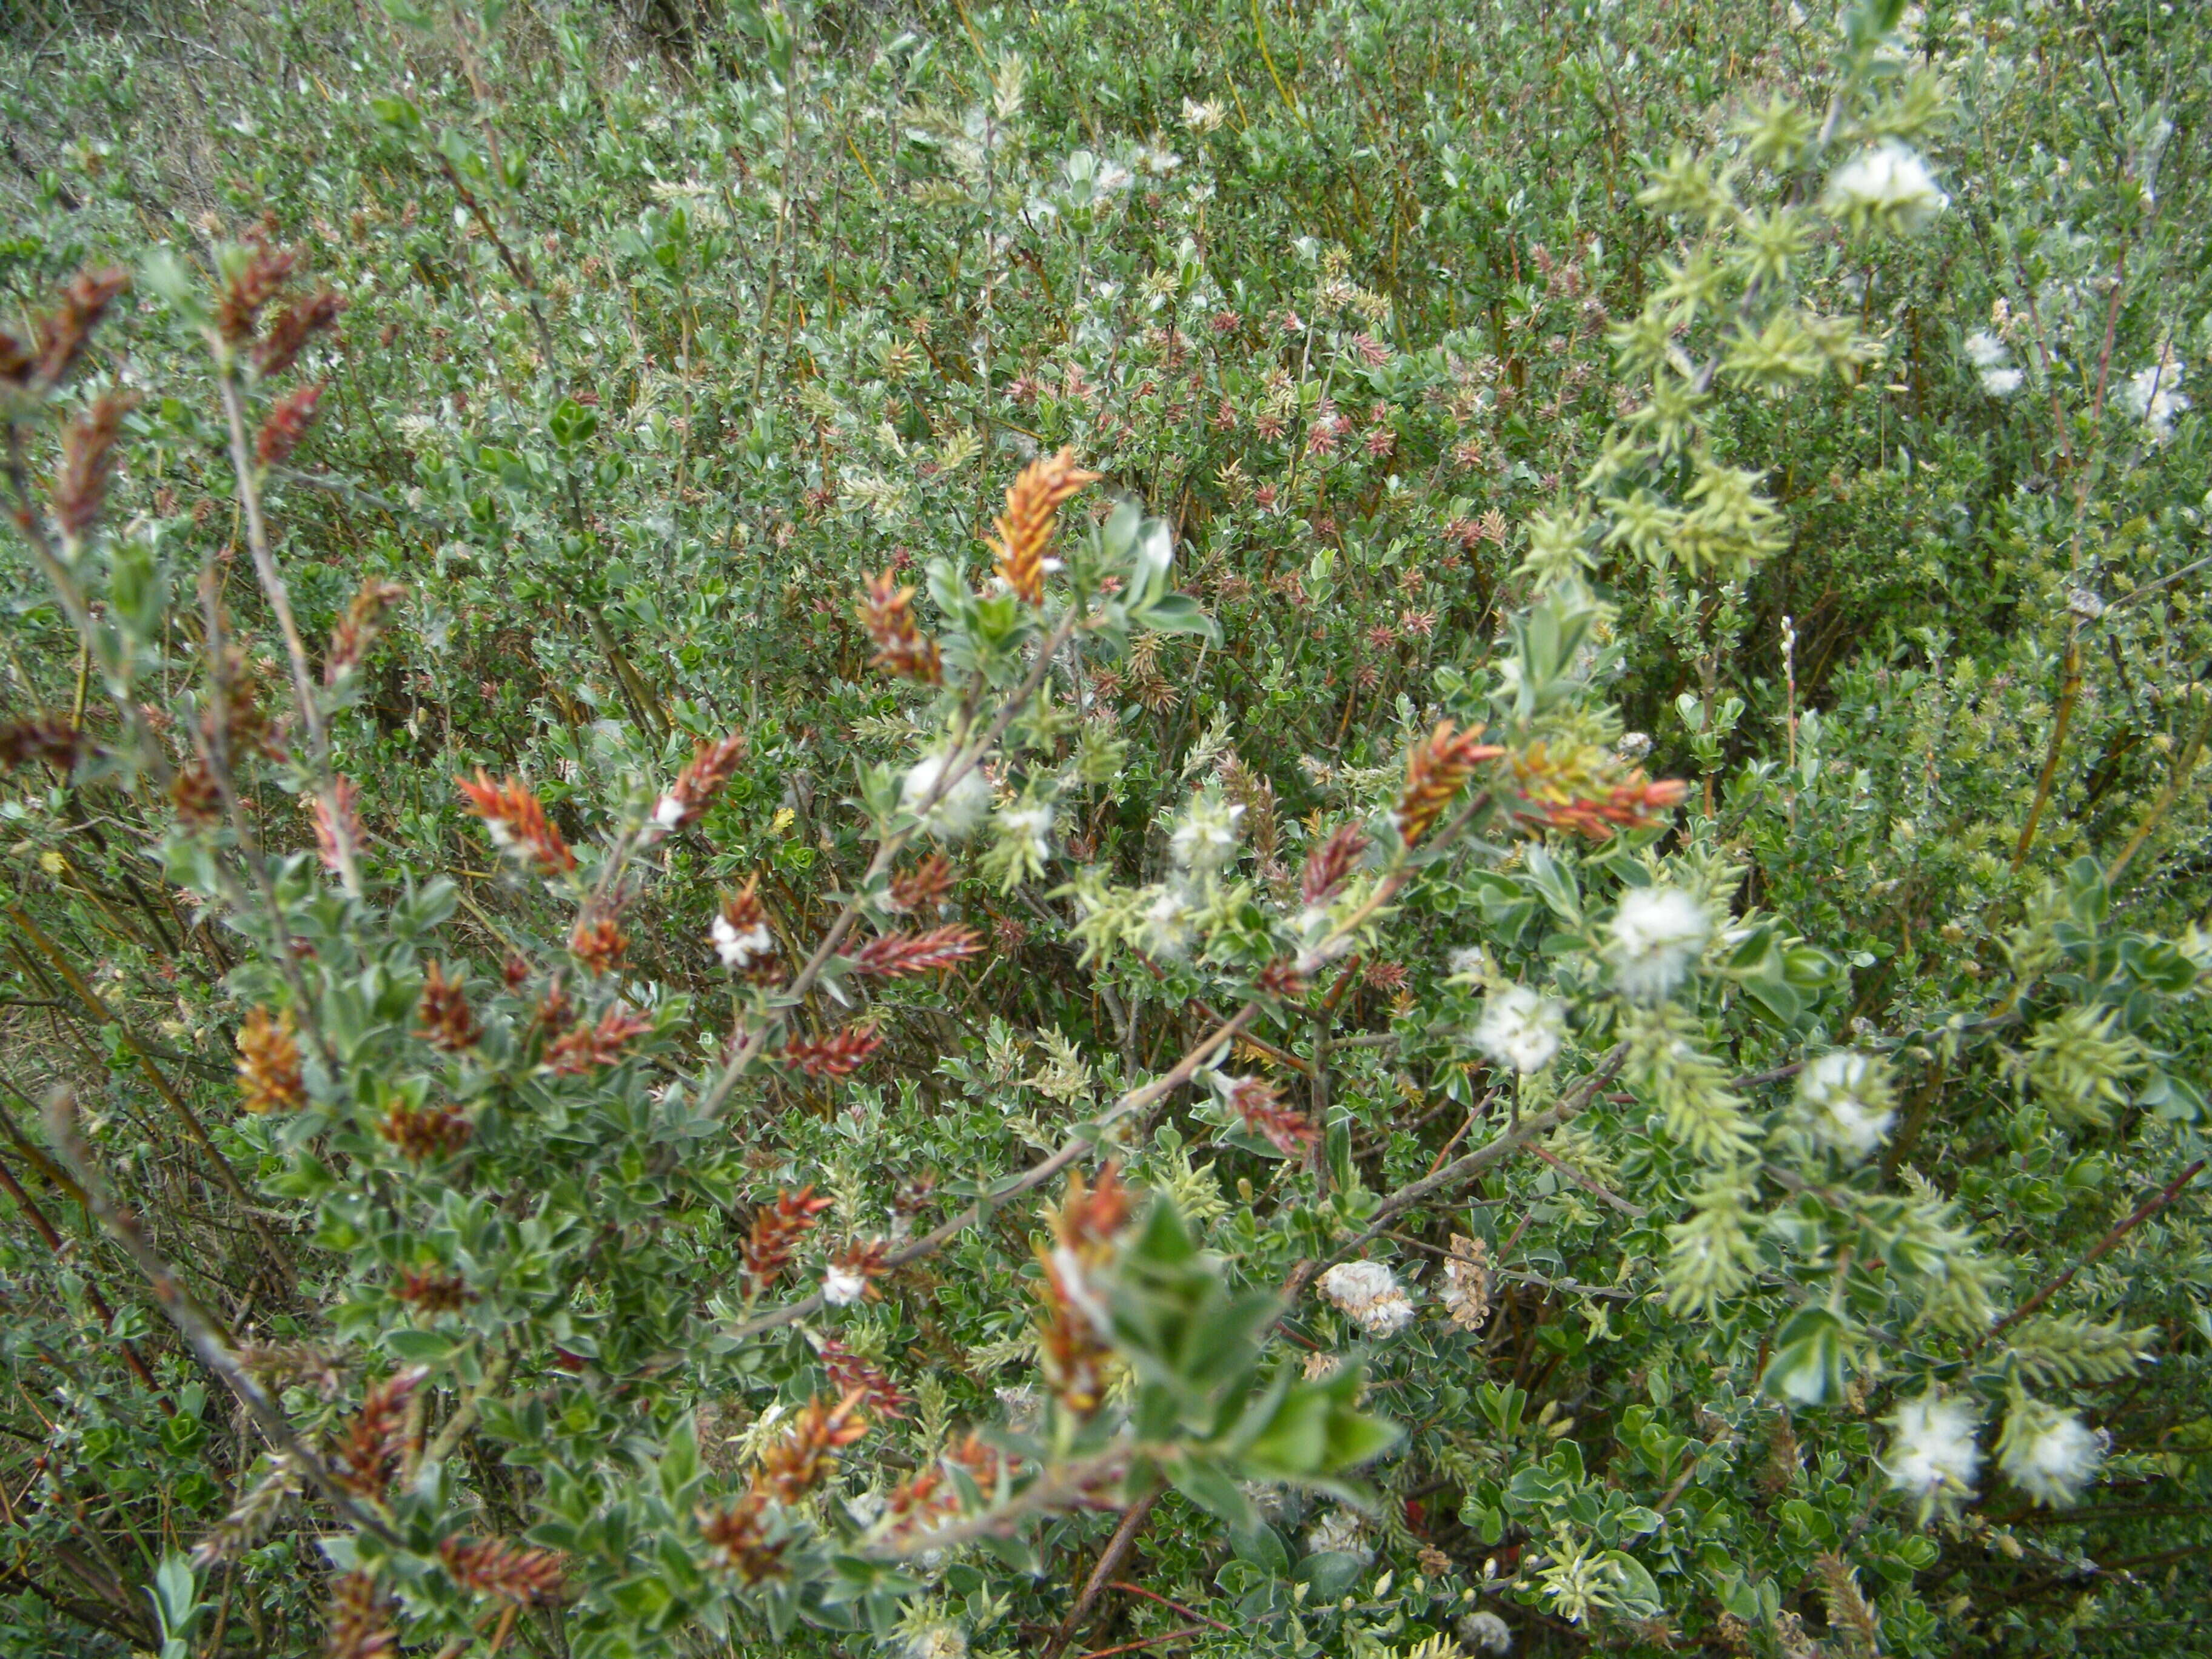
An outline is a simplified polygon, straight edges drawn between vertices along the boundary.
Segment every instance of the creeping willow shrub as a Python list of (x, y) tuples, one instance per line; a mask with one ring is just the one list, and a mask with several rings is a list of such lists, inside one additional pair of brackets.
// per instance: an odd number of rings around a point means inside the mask
[[(1569, 88), (1604, 234), (1555, 193), (1561, 252), (1522, 243), (1492, 141), (1399, 78), (1420, 9), (1253, 15), (1249, 59), (1114, 34), (1126, 18), (976, 19), (854, 46), (855, 21), (777, 7), (656, 25), (693, 80), (610, 69), (587, 17), (390, 4), (408, 76), (361, 97), (343, 159), (277, 97), (266, 224), (208, 223), (128, 260), (60, 260), (0, 341), (11, 491), (9, 977), (5, 1362), (25, 1409), (0, 1472), (21, 1639), (188, 1653), (1109, 1652), (1404, 1655), (1547, 1650), (1945, 1653), (2087, 1639), (2112, 1604), (2183, 1614), (2203, 1561), (2118, 1544), (2135, 1514), (2193, 1516), (2203, 1478), (2203, 1115), (2204, 640), (2179, 555), (2193, 337), (2131, 313), (2061, 191), (1999, 205), (2010, 265), (1948, 343), (1938, 274), (1990, 193), (1945, 161), (1964, 122), (2027, 96), (1990, 6), (1956, 54), (1899, 45), (1900, 5), (1861, 0), (1801, 64), (1709, 119), (1577, 6)], [(1914, 558), (1952, 573), (1983, 542), (2019, 617), (1897, 621), (1880, 650), (1845, 647)], [(2100, 75), (2125, 120), (2130, 247), (2156, 252), (2162, 106)], [(2037, 459), (2013, 489), (1967, 497), (2028, 441), (1982, 426), (2033, 395)], [(1666, 64), (1718, 75), (1654, 8), (1621, 7)], [(1332, 90), (1348, 63), (1389, 92), (1389, 118)], [(1966, 416), (1923, 408), (1951, 343)], [(1493, 262), (1475, 326), (1449, 259)], [(1048, 76), (1020, 31), (1090, 55)]]

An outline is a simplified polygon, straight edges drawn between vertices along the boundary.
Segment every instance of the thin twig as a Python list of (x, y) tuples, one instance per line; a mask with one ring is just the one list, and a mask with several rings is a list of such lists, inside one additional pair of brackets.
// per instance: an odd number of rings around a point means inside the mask
[(402, 1539), (383, 1519), (363, 1507), (296, 1432), (281, 1407), (269, 1396), (219, 1334), (217, 1328), (146, 1237), (136, 1218), (119, 1206), (109, 1192), (79, 1131), (73, 1099), (64, 1091), (57, 1091), (46, 1111), (49, 1133), (57, 1150), (84, 1189), (93, 1215), (126, 1252), (147, 1279), (160, 1306), (204, 1364), (225, 1381), (274, 1445), (295, 1461), (307, 1479), (351, 1523), (398, 1547)]
[(2192, 1163), (2159, 1193), (2139, 1206), (2130, 1215), (2111, 1230), (2082, 1259), (2047, 1283), (2026, 1302), (1998, 1322), (1976, 1344), (1977, 1349), (2033, 1314), (2084, 1270), (2116, 1248), (2130, 1232), (2174, 1201), (2192, 1180), (2205, 1169), (2207, 1160), (2200, 1158)]

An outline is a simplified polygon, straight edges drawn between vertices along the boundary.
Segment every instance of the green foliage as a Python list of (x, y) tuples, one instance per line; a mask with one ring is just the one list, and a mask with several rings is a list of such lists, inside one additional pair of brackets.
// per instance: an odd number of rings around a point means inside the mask
[(2204, 1171), (2212, 933), (2206, 436), (2209, 39), (2183, 7), (1474, 0), (1013, 9), (734, 3), (32, 7), (2, 23), (8, 532), (0, 562), (1, 1653), (220, 1655), (1335, 1653), (2191, 1653), (2212, 1583), (2212, 1276)]

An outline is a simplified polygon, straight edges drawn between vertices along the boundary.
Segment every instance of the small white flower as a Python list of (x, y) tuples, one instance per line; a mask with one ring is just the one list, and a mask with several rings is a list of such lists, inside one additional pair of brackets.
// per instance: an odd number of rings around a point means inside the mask
[(1216, 870), (1233, 859), (1237, 843), (1238, 824), (1246, 809), (1229, 804), (1209, 792), (1197, 796), (1170, 838), (1170, 854), (1178, 866), (1196, 874)]
[(2016, 368), (1998, 368), (1982, 369), (1978, 378), (1987, 395), (2000, 398), (2008, 397), (2017, 392), (2024, 382), (2024, 372)]
[(2075, 1416), (2038, 1401), (2021, 1400), (2008, 1414), (2000, 1443), (2000, 1466), (2006, 1476), (2040, 1505), (2061, 1507), (2074, 1504), (2095, 1475), (2104, 1456), (2104, 1439)]
[(1975, 1421), (1965, 1406), (1929, 1396), (1900, 1404), (1886, 1419), (1894, 1432), (1884, 1468), (1893, 1488), (1928, 1504), (1942, 1498), (1969, 1494), (1982, 1456), (1975, 1442)]
[(1130, 170), (1118, 163), (1109, 161), (1100, 165), (1095, 177), (1094, 188), (1097, 198), (1104, 198), (1127, 189), (1133, 181), (1133, 175)]
[(1883, 1144), (1894, 1117), (1885, 1079), (1878, 1062), (1865, 1055), (1848, 1050), (1836, 1050), (1813, 1060), (1799, 1076), (1798, 1096), (1809, 1120), (1813, 1134), (1820, 1143), (1854, 1160), (1863, 1159)]
[(852, 1268), (832, 1264), (825, 1272), (822, 1285), (822, 1294), (827, 1305), (840, 1307), (850, 1305), (860, 1300), (866, 1291), (867, 1281), (866, 1275)]
[(764, 921), (741, 931), (726, 916), (717, 915), (710, 925), (712, 944), (725, 968), (733, 970), (742, 970), (756, 960), (765, 957), (775, 950), (773, 937)]
[(1510, 1629), (1499, 1615), (1486, 1609), (1468, 1614), (1459, 1621), (1458, 1632), (1462, 1639), (1471, 1646), (1490, 1653), (1503, 1654), (1510, 1652), (1513, 1639)]
[(1623, 995), (1639, 1001), (1656, 1001), (1673, 993), (1702, 951), (1711, 928), (1704, 908), (1690, 894), (1673, 887), (1633, 888), (1624, 894), (1611, 925), (1613, 961), (1616, 987)]
[(1447, 963), (1454, 977), (1469, 976), (1479, 974), (1485, 966), (1486, 956), (1481, 946), (1462, 947), (1449, 953), (1447, 958)]
[(1564, 1030), (1564, 1011), (1560, 1003), (1522, 986), (1510, 986), (1493, 993), (1486, 1000), (1484, 1012), (1473, 1033), (1474, 1043), (1496, 1062), (1525, 1075), (1547, 1066), (1561, 1047)]
[(1370, 1261), (1340, 1262), (1322, 1274), (1316, 1285), (1320, 1295), (1371, 1335), (1389, 1336), (1403, 1328), (1414, 1316), (1413, 1305), (1387, 1264)]
[(1351, 1511), (1339, 1507), (1329, 1511), (1307, 1533), (1306, 1542), (1310, 1551), (1316, 1553), (1332, 1553), (1352, 1554), (1364, 1562), (1372, 1560), (1375, 1551), (1363, 1541), (1363, 1525), (1358, 1516)]
[(2193, 407), (2191, 401), (2179, 392), (2184, 378), (2182, 364), (2169, 345), (2157, 362), (2136, 373), (2124, 385), (2121, 396), (2127, 407), (2145, 425), (2154, 442), (2161, 444), (2172, 437), (2174, 417)]
[(648, 846), (679, 828), (685, 811), (685, 803), (674, 793), (665, 793), (659, 799), (653, 814), (641, 831), (641, 840)]
[(1873, 224), (1895, 232), (1911, 232), (1923, 227), (1948, 204), (1948, 198), (1941, 191), (1923, 161), (1916, 152), (1893, 139), (1863, 150), (1840, 167), (1830, 179), (1825, 204), (1828, 212), (1861, 231)]
[[(963, 840), (975, 832), (990, 809), (992, 791), (978, 769), (971, 768), (924, 814), (924, 828), (939, 839), (950, 842)], [(902, 789), (902, 805), (907, 811), (921, 812), (924, 802), (937, 788), (951, 757), (940, 752), (925, 756), (906, 773)]]

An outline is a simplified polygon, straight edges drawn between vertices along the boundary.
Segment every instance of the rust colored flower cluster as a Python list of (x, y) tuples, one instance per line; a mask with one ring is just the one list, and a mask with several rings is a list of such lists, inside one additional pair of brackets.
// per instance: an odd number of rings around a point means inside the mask
[(458, 1311), (474, 1298), (464, 1277), (435, 1267), (403, 1268), (393, 1294), (402, 1302), (428, 1313)]
[(289, 1009), (273, 1020), (264, 1008), (252, 1008), (236, 1039), (242, 1104), (246, 1111), (258, 1115), (274, 1111), (296, 1109), (307, 1103), (293, 1018)]
[(913, 613), (914, 586), (896, 586), (894, 574), (887, 570), (868, 580), (866, 595), (859, 606), (858, 615), (875, 649), (870, 664), (892, 674), (927, 685), (942, 682), (942, 658), (936, 642), (921, 631)]
[(1264, 995), (1288, 1001), (1295, 1001), (1304, 998), (1310, 988), (1308, 981), (1297, 970), (1294, 961), (1287, 957), (1280, 957), (1268, 963), (1261, 970), (1256, 981), (1257, 988)]
[(481, 768), (474, 778), (458, 781), (468, 803), (467, 810), (483, 821), (494, 843), (512, 857), (548, 879), (574, 871), (575, 857), (528, 787), (513, 776), (495, 784)]
[(325, 665), (325, 684), (333, 687), (361, 665), (381, 629), (384, 618), (390, 607), (405, 596), (406, 589), (398, 584), (370, 577), (363, 581), (333, 630)]
[(373, 1501), (381, 1501), (398, 1471), (406, 1447), (408, 1406), (427, 1371), (419, 1367), (399, 1371), (370, 1388), (337, 1452), (337, 1476), (350, 1492)]
[(856, 1389), (847, 1393), (835, 1406), (817, 1395), (803, 1408), (790, 1430), (771, 1443), (763, 1453), (754, 1486), (787, 1508), (801, 1502), (826, 1480), (835, 1468), (839, 1450), (865, 1437), (870, 1425), (860, 1409), (861, 1391)]
[(1442, 720), (1430, 735), (1415, 744), (1408, 754), (1406, 781), (1393, 817), (1407, 848), (1418, 846), (1478, 766), (1506, 753), (1503, 746), (1480, 744), (1480, 726), (1456, 729), (1452, 720)]
[(523, 1546), (512, 1540), (494, 1538), (479, 1540), (447, 1539), (440, 1547), (440, 1558), (450, 1577), (465, 1589), (516, 1605), (550, 1603), (562, 1598), (568, 1563), (559, 1551)]
[(1309, 908), (1328, 902), (1340, 889), (1371, 843), (1356, 825), (1340, 825), (1325, 842), (1309, 854), (1301, 877), (1301, 897)]
[(264, 419), (256, 440), (256, 458), (265, 466), (283, 465), (305, 439), (317, 416), (324, 387), (320, 383), (311, 383), (299, 388), (277, 401)]
[(591, 974), (604, 975), (616, 971), (624, 962), (629, 940), (618, 922), (618, 902), (594, 901), (588, 904), (573, 927), (568, 947), (572, 957)]
[(693, 757), (657, 804), (652, 823), (658, 831), (664, 834), (688, 828), (700, 820), (726, 785), (744, 751), (745, 743), (742, 735), (732, 734), (716, 740), (700, 740), (696, 744)]
[(0, 330), (0, 379), (21, 386), (36, 384), (48, 389), (59, 385), (74, 368), (94, 330), (117, 297), (128, 286), (129, 277), (119, 267), (82, 270), (65, 288), (58, 307), (39, 320), (35, 346), (30, 349)]
[(378, 1124), (378, 1133), (410, 1162), (418, 1163), (450, 1156), (465, 1146), (473, 1136), (473, 1124), (463, 1110), (450, 1105), (415, 1106), (403, 1100), (391, 1106)]
[(348, 301), (325, 285), (306, 299), (289, 303), (253, 350), (256, 373), (262, 380), (274, 378), (289, 370), (313, 336), (333, 326)]
[(964, 1474), (986, 1498), (994, 1492), (1010, 1466), (1005, 1455), (971, 1432), (957, 1446), (892, 1490), (884, 1510), (893, 1536), (905, 1536), (926, 1531), (958, 1512), (963, 1505), (962, 1488), (955, 1469)]
[(949, 898), (956, 876), (953, 866), (943, 854), (933, 853), (910, 869), (896, 873), (891, 878), (887, 908), (896, 914), (927, 914), (940, 908)]
[(357, 1571), (337, 1577), (332, 1586), (332, 1601), (326, 1623), (325, 1659), (388, 1659), (398, 1652), (398, 1636), (392, 1621), (393, 1602), (370, 1572)]
[(1319, 1132), (1304, 1115), (1284, 1103), (1279, 1086), (1266, 1079), (1255, 1077), (1237, 1080), (1230, 1089), (1229, 1104), (1239, 1115), (1248, 1131), (1260, 1136), (1287, 1157), (1297, 1158), (1320, 1138)]
[(458, 1054), (475, 1045), (482, 1036), (460, 979), (448, 977), (443, 964), (434, 961), (427, 968), (417, 1012), (421, 1022), (416, 1033), (443, 1051)]
[(802, 1503), (833, 1474), (840, 1451), (865, 1436), (870, 1425), (862, 1408), (865, 1389), (849, 1389), (834, 1406), (818, 1396), (808, 1403), (791, 1426), (764, 1449), (746, 1494), (733, 1505), (701, 1516), (702, 1536), (724, 1566), (748, 1585), (782, 1573), (784, 1541), (770, 1539), (768, 1521), (771, 1502), (787, 1509)]
[(556, 1075), (580, 1075), (619, 1062), (630, 1039), (652, 1030), (651, 1021), (620, 1006), (608, 1008), (595, 1026), (576, 1025), (563, 1032), (549, 1045), (544, 1059)]
[(833, 1206), (833, 1199), (816, 1194), (811, 1184), (797, 1192), (782, 1191), (773, 1206), (764, 1206), (755, 1215), (744, 1253), (746, 1270), (757, 1293), (772, 1285), (788, 1267), (801, 1240), (818, 1224), (818, 1215)]
[(950, 924), (920, 933), (885, 935), (868, 940), (851, 954), (854, 972), (893, 978), (951, 969), (981, 951), (981, 939), (974, 929), (960, 924)]
[(252, 232), (216, 306), (216, 325), (224, 340), (233, 345), (243, 343), (253, 335), (261, 309), (283, 289), (298, 261), (297, 251), (270, 246), (262, 234)]
[(1016, 595), (1030, 605), (1041, 605), (1058, 507), (1100, 475), (1076, 466), (1072, 448), (1064, 448), (1054, 456), (1038, 458), (1022, 471), (1006, 493), (1005, 513), (995, 519), (996, 537), (989, 539), (996, 555), (996, 571)]
[(70, 540), (82, 540), (97, 521), (105, 506), (121, 420), (135, 401), (131, 396), (111, 394), (100, 395), (64, 434), (61, 468), (54, 482), (52, 495), (54, 519)]
[(0, 770), (10, 769), (33, 762), (41, 762), (65, 775), (73, 769), (82, 750), (82, 734), (64, 714), (37, 714), (0, 725)]
[(701, 1516), (701, 1535), (725, 1568), (732, 1571), (742, 1583), (750, 1586), (783, 1573), (784, 1540), (770, 1540), (766, 1519), (769, 1501), (765, 1493), (756, 1489), (728, 1508)]
[(1086, 1187), (1080, 1171), (1072, 1171), (1062, 1202), (1048, 1213), (1052, 1243), (1037, 1249), (1045, 1276), (1036, 1291), (1044, 1309), (1039, 1331), (1042, 1369), (1064, 1405), (1079, 1414), (1095, 1410), (1103, 1398), (1110, 1322), (1095, 1279), (1114, 1257), (1117, 1237), (1129, 1213), (1128, 1196), (1111, 1162), (1102, 1170), (1096, 1187)]
[(1650, 780), (1638, 769), (1622, 775), (1618, 758), (1592, 744), (1553, 747), (1539, 741), (1513, 756), (1510, 764), (1522, 799), (1515, 815), (1524, 821), (1577, 833), (1595, 842), (1609, 841), (1618, 830), (1650, 828), (1686, 797), (1689, 786), (1678, 779)]
[(819, 1357), (833, 1389), (842, 1397), (859, 1397), (862, 1408), (878, 1419), (902, 1419), (909, 1400), (882, 1370), (834, 1338), (823, 1338), (817, 1344)]
[(882, 1045), (883, 1039), (873, 1028), (850, 1024), (820, 1038), (795, 1038), (777, 1053), (778, 1060), (813, 1079), (837, 1079), (857, 1071)]

